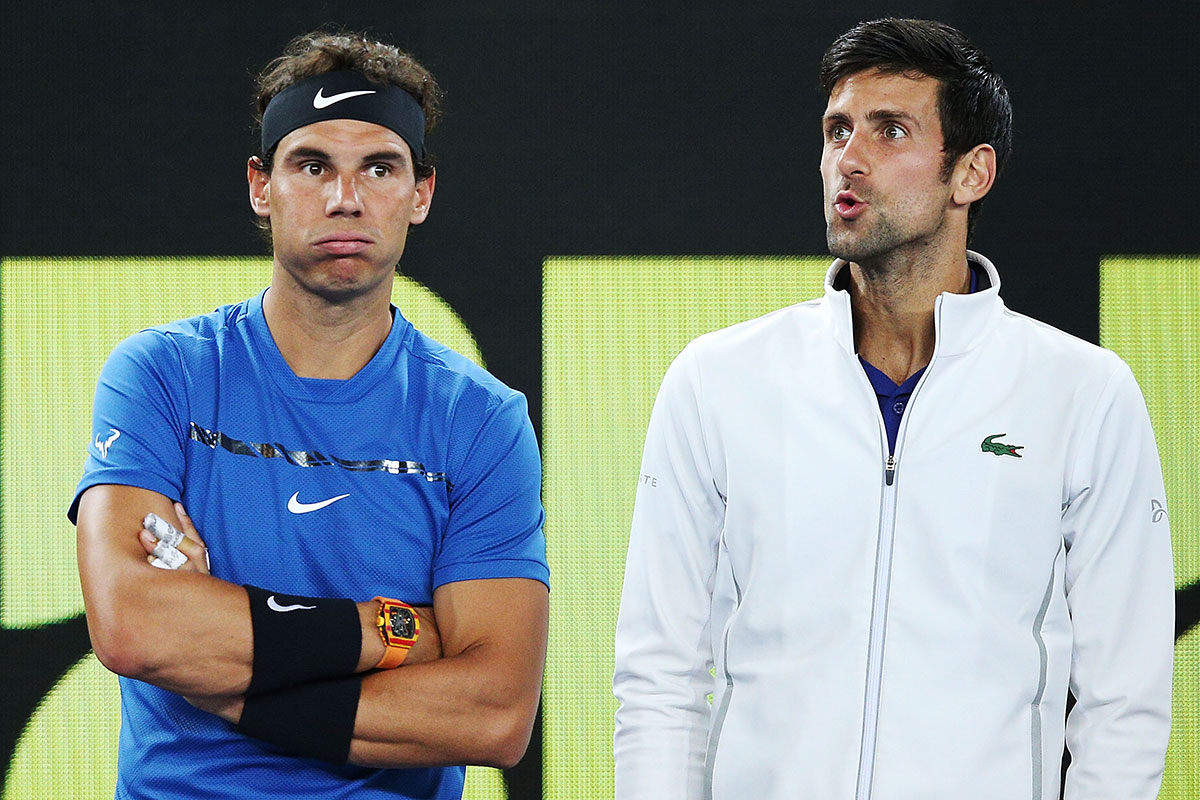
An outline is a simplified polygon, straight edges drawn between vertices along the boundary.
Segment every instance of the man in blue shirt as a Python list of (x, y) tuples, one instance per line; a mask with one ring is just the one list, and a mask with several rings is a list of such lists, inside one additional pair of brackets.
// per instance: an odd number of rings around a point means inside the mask
[[(139, 332), (117, 346), (96, 388), (93, 443), (69, 517), (78, 524), (80, 572), (93, 646), (103, 664), (123, 676), (118, 798), (341, 796), (360, 798), (458, 798), (466, 764), (513, 765), (527, 746), (537, 707), (546, 643), (548, 599), (538, 450), (522, 395), (415, 329), (388, 300), (409, 226), (425, 221), (436, 179), (423, 139), (437, 121), (439, 91), (429, 72), (396, 48), (355, 35), (311, 34), (297, 39), (258, 78), (263, 147), (247, 164), (251, 207), (270, 233), (274, 252), (271, 285), (257, 297), (202, 316)], [(150, 513), (188, 534), (172, 549), (161, 522), (145, 522)]]

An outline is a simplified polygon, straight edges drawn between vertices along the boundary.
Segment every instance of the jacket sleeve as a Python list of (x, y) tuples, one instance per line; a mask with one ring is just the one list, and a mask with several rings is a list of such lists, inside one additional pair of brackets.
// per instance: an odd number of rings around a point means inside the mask
[(1155, 800), (1159, 791), (1170, 727), (1174, 634), (1174, 579), (1166, 500), (1158, 454), (1145, 403), (1130, 370), (1122, 363), (1109, 379), (1085, 428), (1087, 438), (1078, 453), (1071, 485), (1071, 496), (1063, 517), (1066, 558), (1066, 593), (1073, 626), (1073, 652), (1070, 687), (1077, 701), (1068, 718), (1066, 736), (1071, 755), (1064, 800)]
[(703, 797), (704, 757), (709, 726), (712, 658), (709, 630), (713, 579), (725, 507), (715, 479), (701, 419), (700, 383), (693, 344), (678, 357), (667, 372), (652, 411), (636, 497), (616, 639), (614, 692), (619, 702), (614, 737), (616, 800), (691, 800)]

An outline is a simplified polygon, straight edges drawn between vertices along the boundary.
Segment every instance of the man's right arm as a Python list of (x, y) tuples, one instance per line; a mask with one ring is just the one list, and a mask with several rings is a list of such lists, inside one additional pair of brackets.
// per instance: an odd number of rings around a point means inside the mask
[(705, 439), (701, 418), (700, 387), (694, 351), (688, 347), (667, 372), (651, 415), (634, 513), (616, 641), (614, 692), (619, 701), (614, 740), (617, 800), (680, 800), (703, 797), (704, 756), (709, 727), (712, 655), (709, 640), (712, 588), (724, 507), (714, 474), (714, 454)]
[(253, 645), (246, 591), (242, 587), (195, 572), (175, 575), (150, 565), (136, 535), (146, 514), (152, 512), (177, 527), (182, 527), (170, 499), (156, 492), (130, 486), (104, 484), (91, 487), (80, 498), (77, 525), (78, 561), (90, 635), (97, 658), (112, 671), (184, 695), (232, 694), (244, 692), (250, 681)]
[[(156, 492), (126, 485), (102, 484), (88, 488), (80, 498), (77, 522), (78, 558), (90, 636), (98, 659), (112, 671), (188, 697), (244, 694), (249, 686), (254, 660), (252, 628), (247, 591), (242, 587), (197, 571), (167, 571), (150, 566), (138, 538), (144, 516), (151, 512), (183, 529), (170, 498)], [(381, 648), (374, 626), (375, 602), (357, 602), (364, 643), (356, 671), (361, 672), (374, 667)], [(411, 664), (440, 656), (436, 636), (421, 637), (409, 657)], [(201, 552), (193, 547), (192, 558), (203, 557)]]

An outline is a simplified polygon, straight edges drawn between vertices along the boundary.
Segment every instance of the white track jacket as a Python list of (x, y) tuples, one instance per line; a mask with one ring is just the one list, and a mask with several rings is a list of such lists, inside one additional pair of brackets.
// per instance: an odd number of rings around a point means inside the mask
[[(616, 796), (618, 800), (1058, 800), (1064, 738), (1072, 756), (1066, 800), (1154, 800), (1160, 784), (1170, 726), (1174, 589), (1169, 530), (1159, 459), (1143, 398), (1128, 367), (1114, 354), (1006, 309), (999, 296), (999, 276), (986, 258), (970, 253), (989, 275), (991, 287), (970, 295), (942, 294), (935, 302), (936, 349), (903, 417), (892, 459), (874, 391), (855, 354), (849, 294), (833, 287), (844, 261), (829, 269), (824, 296), (694, 340), (669, 367), (651, 415), (635, 509), (616, 642)], [(1068, 686), (1078, 702), (1064, 725)]]

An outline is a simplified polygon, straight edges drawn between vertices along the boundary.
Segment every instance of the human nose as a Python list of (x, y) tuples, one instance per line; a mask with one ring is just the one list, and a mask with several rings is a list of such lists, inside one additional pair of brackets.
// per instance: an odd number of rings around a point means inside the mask
[(838, 168), (843, 176), (849, 176), (857, 174), (865, 174), (869, 172), (869, 167), (866, 150), (866, 141), (859, 131), (854, 131), (848, 138), (839, 152), (838, 159)]
[(355, 216), (362, 214), (362, 205), (358, 190), (356, 176), (338, 174), (330, 184), (330, 191), (327, 203), (327, 215), (332, 216), (346, 215)]

